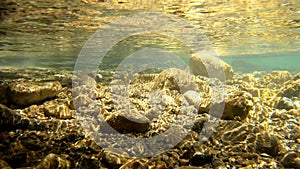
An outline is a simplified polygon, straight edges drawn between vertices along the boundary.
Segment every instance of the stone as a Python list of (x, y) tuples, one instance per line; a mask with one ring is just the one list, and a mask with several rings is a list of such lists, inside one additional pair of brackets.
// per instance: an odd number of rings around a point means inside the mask
[(69, 161), (64, 157), (62, 157), (58, 155), (51, 153), (47, 155), (36, 167), (36, 169), (50, 169), (57, 168), (66, 169), (70, 169), (71, 167), (71, 162)]
[(208, 163), (211, 163), (213, 158), (211, 154), (205, 154), (196, 152), (193, 156), (189, 161), (190, 165), (195, 166), (202, 166)]
[(275, 99), (275, 103), (274, 107), (278, 109), (283, 109), (287, 110), (294, 109), (296, 107), (293, 101), (293, 100), (290, 99), (286, 97), (278, 97)]
[(29, 122), (28, 120), (23, 118), (19, 113), (5, 106), (0, 104), (0, 131), (5, 130), (9, 131), (10, 130), (18, 128), (28, 128), (29, 126)]
[(258, 134), (256, 142), (256, 151), (259, 153), (265, 153), (273, 157), (275, 157), (279, 152), (279, 144), (280, 144), (277, 136), (270, 134), (266, 132), (262, 132)]
[[(221, 106), (222, 106), (222, 102), (226, 101), (225, 102), (225, 104), (223, 112), (221, 119), (230, 120), (235, 119), (233, 118), (238, 117), (242, 120), (244, 120), (247, 116), (249, 112), (253, 109), (253, 99), (252, 95), (247, 92), (243, 91), (233, 91), (235, 92), (228, 93), (225, 99), (226, 100), (218, 100), (214, 103)], [(199, 104), (198, 109), (203, 112), (208, 112), (210, 111), (210, 107), (212, 103), (211, 99), (207, 98), (202, 98)], [(219, 112), (211, 112), (213, 116), (219, 117), (220, 115), (214, 113), (221, 113)]]
[(24, 81), (17, 82), (17, 81), (8, 84), (7, 96), (10, 102), (10, 103), (22, 106), (26, 106), (40, 103), (46, 100), (54, 97), (61, 91), (62, 87), (60, 83), (58, 82), (22, 82)]
[(104, 150), (103, 153), (101, 162), (107, 164), (107, 167), (110, 168), (119, 168), (126, 163), (129, 159), (126, 157), (121, 156), (106, 150)]
[[(222, 77), (222, 75), (223, 71), (225, 75), (226, 80), (229, 80), (233, 78), (234, 73), (232, 67), (228, 64), (227, 63), (212, 56), (210, 57), (206, 56), (202, 56), (194, 55), (191, 58), (189, 63), (191, 71), (195, 75), (206, 76), (204, 77), (215, 76), (213, 75), (209, 75), (207, 69), (209, 69), (214, 72), (211, 72), (214, 73), (219, 73), (214, 77)], [(221, 80), (225, 80), (225, 79), (221, 79)], [(217, 72), (214, 71), (219, 71)]]
[(0, 103), (2, 104), (6, 104), (7, 100), (6, 94), (7, 88), (6, 84), (4, 82), (0, 82)]
[(300, 98), (300, 80), (299, 80), (292, 82), (293, 83), (287, 85), (283, 90), (283, 91), (278, 94), (279, 97), (287, 97), (289, 98), (296, 97)]
[(130, 160), (120, 167), (119, 169), (140, 169), (147, 168), (146, 161), (147, 160), (141, 159), (136, 159), (138, 158)]
[(299, 153), (298, 153), (291, 151), (286, 153), (285, 153), (283, 157), (282, 157), (280, 161), (286, 169), (287, 168), (292, 168), (299, 169), (300, 167), (300, 157)]
[(44, 110), (45, 116), (58, 118), (59, 119), (71, 119), (74, 114), (74, 110), (71, 110), (68, 106), (68, 105), (64, 103), (54, 104), (52, 102), (48, 102), (50, 103), (44, 105)]
[(293, 78), (294, 81), (296, 81), (300, 79), (300, 72), (296, 74)]
[(163, 89), (175, 90), (181, 93), (185, 93), (186, 91), (191, 90), (197, 91), (198, 90), (198, 86), (196, 82), (195, 76), (186, 71), (174, 68), (170, 68), (163, 71), (154, 79), (154, 82), (152, 90)]
[(263, 82), (265, 84), (273, 83), (278, 84), (283, 84), (288, 81), (291, 80), (292, 80), (293, 77), (291, 73), (287, 71), (272, 71), (272, 72), (264, 76), (261, 80), (261, 82)]
[(253, 108), (253, 100), (252, 95), (246, 92), (242, 91), (237, 91), (230, 94), (228, 94), (228, 98), (225, 99), (225, 105), (224, 112), (222, 116), (222, 119), (234, 119), (234, 117), (239, 116), (242, 120), (246, 118), (248, 114)]
[(129, 110), (125, 112), (117, 112), (112, 114), (107, 118), (106, 122), (112, 127), (116, 130), (120, 132), (126, 133), (131, 132), (144, 132), (147, 130), (148, 130), (150, 122), (148, 118), (142, 114), (137, 111), (133, 110)]
[(9, 165), (8, 163), (1, 159), (0, 160), (0, 168), (3, 169), (12, 169)]

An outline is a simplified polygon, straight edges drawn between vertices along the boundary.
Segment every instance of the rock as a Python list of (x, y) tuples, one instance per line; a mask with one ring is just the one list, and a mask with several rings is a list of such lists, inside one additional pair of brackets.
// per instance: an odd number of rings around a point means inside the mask
[(5, 130), (7, 131), (18, 128), (28, 128), (29, 126), (29, 122), (28, 120), (23, 118), (19, 113), (13, 110), (12, 110), (5, 106), (0, 104), (0, 131)]
[[(202, 76), (209, 77), (207, 70), (208, 69), (209, 69), (216, 71), (220, 71), (218, 72), (213, 72), (215, 73), (222, 73), (222, 70), (225, 74), (225, 78), (228, 80), (232, 79), (234, 74), (232, 67), (223, 61), (222, 60), (218, 60), (214, 57), (212, 57), (193, 55), (195, 56), (192, 56), (189, 63), (190, 67), (191, 70), (194, 75), (198, 75)], [(219, 74), (215, 77), (223, 77)], [(211, 74), (210, 76), (212, 76)]]
[(287, 71), (272, 71), (272, 72), (264, 76), (261, 80), (264, 84), (274, 83), (277, 84), (283, 84), (288, 81), (291, 80), (292, 80), (293, 77), (291, 73)]
[(278, 97), (275, 99), (275, 103), (274, 107), (278, 109), (283, 109), (287, 110), (294, 109), (296, 107), (293, 101), (290, 99), (286, 97)]
[(146, 161), (142, 159), (134, 159), (130, 160), (120, 167), (120, 169), (140, 169), (147, 168)]
[(300, 80), (299, 80), (292, 82), (293, 83), (287, 85), (284, 89), (284, 90), (277, 95), (280, 97), (287, 97), (289, 98), (296, 97), (300, 98)]
[(131, 132), (142, 132), (146, 131), (149, 127), (149, 124), (150, 122), (148, 118), (140, 113), (134, 110), (131, 111), (129, 110), (125, 112), (118, 112), (114, 113), (107, 118), (106, 122), (116, 130), (120, 132), (126, 133)]
[(6, 104), (7, 100), (6, 94), (7, 88), (6, 84), (1, 82), (0, 83), (0, 103), (2, 104)]
[(123, 165), (128, 161), (128, 158), (118, 155), (109, 151), (104, 150), (103, 153), (103, 154), (101, 162), (105, 164), (109, 168), (119, 168)]
[[(221, 119), (229, 120), (233, 119), (238, 116), (241, 120), (245, 119), (250, 111), (253, 109), (253, 100), (252, 95), (247, 92), (241, 91), (233, 91), (235, 92), (228, 93), (225, 99), (225, 105)], [(212, 103), (211, 99), (206, 98), (202, 98), (199, 104), (198, 109), (203, 112), (209, 112)], [(220, 104), (224, 101), (222, 100), (217, 100), (215, 104)], [(214, 113), (220, 113), (218, 112), (211, 112), (214, 116), (218, 117), (219, 115)]]
[(69, 169), (71, 166), (70, 160), (69, 162), (65, 157), (62, 157), (58, 155), (51, 153), (47, 155), (36, 167), (36, 169), (52, 169), (54, 168)]
[(256, 142), (256, 151), (259, 153), (265, 153), (273, 157), (275, 157), (279, 152), (279, 144), (280, 144), (278, 139), (277, 136), (273, 135), (270, 134), (266, 132), (263, 132), (258, 134)]
[(294, 81), (296, 81), (300, 79), (300, 72), (296, 74), (293, 78)]
[(298, 153), (291, 151), (292, 152), (288, 152), (285, 154), (284, 155), (281, 159), (280, 161), (286, 169), (287, 168), (292, 168), (299, 169), (300, 167), (300, 157), (299, 153)]
[(193, 156), (189, 161), (190, 165), (195, 166), (202, 166), (208, 163), (211, 163), (213, 158), (212, 155), (208, 154), (204, 154), (196, 152)]
[(253, 109), (253, 100), (252, 95), (246, 92), (241, 91), (237, 91), (227, 95), (228, 98), (225, 99), (225, 105), (224, 112), (222, 116), (222, 119), (234, 119), (234, 117), (238, 116), (242, 119), (245, 119), (250, 111)]
[(54, 118), (63, 119), (68, 119), (72, 118), (73, 114), (74, 114), (74, 110), (71, 110), (66, 103), (61, 103), (55, 104), (55, 102), (51, 102), (50, 100), (50, 102), (44, 105), (44, 110), (45, 116), (56, 117)]
[(154, 79), (154, 84), (152, 90), (163, 89), (175, 90), (181, 93), (183, 93), (189, 90), (193, 90), (197, 92), (198, 88), (196, 81), (195, 76), (189, 73), (189, 72), (174, 68), (170, 68), (163, 71)]
[(300, 100), (294, 102), (295, 106), (296, 109), (299, 110), (300, 110)]
[(242, 78), (243, 81), (248, 83), (251, 84), (252, 82), (252, 84), (257, 82), (257, 79), (256, 81), (255, 76), (254, 78), (252, 74), (246, 74), (248, 75), (244, 75)]
[(7, 96), (9, 100), (12, 104), (14, 104), (22, 106), (26, 106), (39, 103), (55, 96), (61, 91), (62, 87), (60, 83), (58, 82), (43, 82), (45, 83), (39, 82), (13, 82), (9, 84), (8, 85)]
[(0, 168), (3, 169), (12, 169), (9, 165), (9, 164), (4, 161), (5, 160), (0, 159)]
[(91, 158), (90, 156), (83, 154), (78, 154), (80, 155), (80, 159), (77, 161), (76, 162), (76, 167), (74, 168), (79, 169), (88, 169), (103, 168), (107, 168), (103, 166), (102, 167), (101, 161), (99, 159), (95, 158)]

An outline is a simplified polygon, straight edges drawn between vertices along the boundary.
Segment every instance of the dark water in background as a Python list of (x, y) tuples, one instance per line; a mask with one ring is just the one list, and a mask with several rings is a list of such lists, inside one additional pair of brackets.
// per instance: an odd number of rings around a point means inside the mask
[[(18, 0), (14, 1), (4, 0), (1, 4), (0, 45), (0, 67), (45, 67), (72, 70), (77, 57), (84, 44), (95, 31), (116, 18), (140, 12), (150, 11), (161, 12), (175, 15), (188, 20), (194, 25), (202, 30), (212, 43), (220, 58), (231, 64), (237, 72), (267, 71), (276, 70), (288, 70), (292, 72), (300, 72), (300, 2), (296, 0), (259, 1), (247, 1), (233, 0), (229, 2), (223, 2), (215, 0), (208, 1), (194, 0), (184, 1), (180, 0), (174, 1), (136, 0), (132, 1), (102, 1), (86, 0), (64, 1), (38, 1)], [(149, 45), (158, 44), (160, 48), (170, 51), (180, 56), (187, 62), (186, 58), (190, 55), (190, 51), (173, 41), (169, 41), (158, 36), (154, 36), (128, 42), (117, 46), (114, 50), (110, 52), (101, 66), (107, 68), (115, 66), (127, 55)]]

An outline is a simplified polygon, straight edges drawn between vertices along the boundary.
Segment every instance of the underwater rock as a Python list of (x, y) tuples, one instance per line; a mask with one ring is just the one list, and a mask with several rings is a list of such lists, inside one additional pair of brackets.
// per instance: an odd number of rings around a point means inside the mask
[[(231, 120), (238, 116), (242, 120), (246, 118), (248, 114), (253, 108), (253, 99), (252, 95), (247, 92), (243, 91), (233, 91), (235, 92), (228, 93), (225, 99), (225, 100), (219, 100), (215, 101), (215, 106), (222, 105), (222, 101), (223, 103), (225, 101), (225, 105), (221, 119), (230, 120)], [(198, 109), (203, 112), (208, 112), (210, 111), (210, 107), (212, 103), (211, 99), (207, 98), (202, 98), (199, 102)], [(219, 112), (211, 112), (212, 114), (210, 115), (214, 115), (218, 117), (219, 115), (214, 113), (221, 113)]]
[[(207, 77), (211, 76), (218, 77), (222, 77), (222, 75), (218, 73), (223, 73), (224, 71), (225, 77), (228, 81), (229, 80), (233, 78), (234, 73), (232, 67), (225, 62), (214, 57), (202, 56), (195, 55), (193, 56), (192, 56), (189, 63), (190, 67), (191, 70), (194, 75), (198, 75)], [(212, 73), (217, 73), (219, 74), (213, 75), (209, 75), (207, 71), (208, 69), (213, 70), (215, 71)]]
[(0, 103), (2, 104), (6, 104), (7, 100), (6, 94), (7, 88), (6, 84), (1, 82), (0, 80)]
[(119, 169), (125, 169), (140, 168), (147, 168), (146, 162), (147, 163), (144, 159), (139, 159), (137, 158), (135, 159), (130, 160), (120, 167)]
[(71, 110), (65, 103), (53, 104), (56, 102), (49, 102), (44, 105), (44, 110), (45, 116), (56, 117), (54, 118), (63, 119), (68, 119), (72, 118), (73, 114), (74, 114), (74, 110)]
[(4, 105), (1, 105), (0, 103), (0, 131), (5, 130), (9, 130), (19, 128), (25, 128), (29, 127), (29, 122), (27, 119), (23, 119), (21, 115), (17, 112), (11, 109), (10, 109)]
[(3, 169), (12, 169), (9, 165), (8, 163), (1, 159), (0, 160), (0, 168)]
[(293, 168), (297, 169), (300, 168), (300, 157), (299, 153), (298, 153), (291, 151), (289, 152), (288, 152), (285, 154), (284, 155), (281, 159), (280, 161), (286, 169), (287, 168)]
[(106, 122), (114, 128), (115, 130), (126, 133), (131, 132), (142, 132), (146, 131), (149, 127), (149, 124), (150, 122), (148, 118), (137, 111), (133, 110), (131, 111), (129, 110), (125, 112), (117, 112), (112, 114), (107, 118)]
[(278, 84), (282, 84), (290, 80), (292, 80), (293, 77), (291, 73), (287, 71), (272, 71), (272, 72), (264, 76), (261, 80), (262, 83), (266, 84), (273, 83)]
[(104, 149), (102, 158), (101, 162), (105, 164), (108, 168), (118, 168), (125, 164), (128, 160), (128, 158), (121, 156), (106, 150), (105, 151)]
[(196, 152), (193, 156), (189, 161), (190, 165), (195, 166), (202, 166), (208, 163), (211, 163), (213, 158), (211, 154), (204, 154)]
[(222, 116), (222, 119), (234, 119), (234, 117), (239, 116), (242, 120), (246, 118), (250, 110), (251, 111), (253, 108), (253, 100), (252, 95), (247, 92), (241, 91), (237, 91), (230, 94), (228, 94), (226, 99), (225, 100), (225, 105), (224, 112)]
[(51, 153), (47, 155), (36, 167), (36, 169), (50, 169), (57, 168), (66, 169), (70, 169), (71, 165), (71, 162), (69, 161), (64, 157), (62, 157), (58, 155)]
[(296, 97), (300, 98), (300, 80), (299, 80), (292, 82), (293, 83), (287, 85), (284, 89), (284, 90), (277, 95), (280, 97), (287, 97), (289, 98)]
[(186, 71), (174, 68), (170, 68), (161, 72), (154, 80), (154, 84), (152, 90), (163, 89), (175, 90), (181, 93), (183, 93), (189, 90), (193, 90), (197, 92), (198, 88), (196, 81), (195, 76)]
[(300, 79), (300, 72), (296, 74), (293, 78), (294, 81), (296, 81)]
[(27, 106), (33, 104), (39, 103), (55, 96), (61, 91), (62, 87), (60, 83), (58, 82), (26, 82), (20, 81), (18, 82), (16, 81), (9, 84), (8, 85), (7, 96), (9, 100), (12, 104), (14, 104), (22, 106)]
[(260, 153), (265, 153), (271, 156), (275, 157), (279, 152), (279, 144), (280, 144), (277, 136), (270, 134), (266, 132), (262, 132), (258, 134), (256, 142), (256, 151)]
[(290, 99), (286, 97), (278, 97), (275, 99), (275, 103), (274, 107), (278, 109), (283, 109), (288, 110), (293, 109), (295, 108), (295, 104), (294, 104), (293, 100)]

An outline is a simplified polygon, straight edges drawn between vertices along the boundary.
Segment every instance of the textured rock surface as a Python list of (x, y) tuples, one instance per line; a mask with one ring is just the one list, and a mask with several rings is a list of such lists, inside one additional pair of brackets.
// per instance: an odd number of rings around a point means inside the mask
[(126, 133), (131, 132), (145, 132), (149, 127), (149, 122), (150, 122), (148, 118), (136, 111), (132, 111), (128, 110), (128, 111), (121, 113), (115, 113), (108, 117), (106, 121), (109, 124), (115, 129), (118, 131)]
[(71, 163), (66, 158), (58, 156), (58, 155), (51, 153), (47, 155), (41, 162), (41, 163), (36, 166), (37, 169), (50, 169), (55, 168), (70, 169), (71, 167)]
[[(192, 56), (189, 62), (190, 68), (193, 74), (208, 77), (223, 77), (229, 80), (233, 78), (234, 73), (232, 67), (223, 61), (221, 60), (219, 60), (213, 57), (201, 56), (196, 55)], [(223, 73), (224, 75), (220, 74)], [(209, 73), (208, 71), (209, 69)]]
[[(290, 168), (299, 166), (299, 157), (300, 129), (299, 125), (300, 113), (296, 105), (299, 99), (291, 90), (287, 94), (293, 97), (278, 97), (279, 93), (283, 93), (290, 88), (297, 92), (296, 81), (291, 81), (281, 84), (273, 84), (267, 89), (262, 81), (263, 75), (259, 76), (255, 73), (245, 76), (238, 76), (222, 85), (226, 87), (227, 92), (223, 117), (218, 120), (207, 112), (211, 103), (211, 94), (216, 94), (213, 89), (219, 81), (213, 79), (197, 76), (188, 76), (182, 71), (175, 69), (171, 69), (158, 74), (140, 74), (135, 76), (127, 89), (129, 94), (128, 98), (123, 95), (120, 88), (116, 93), (119, 99), (113, 99), (113, 94), (110, 83), (99, 82), (94, 90), (84, 86), (73, 91), (80, 93), (83, 92), (83, 97), (78, 99), (79, 105), (76, 113), (72, 113), (74, 108), (71, 88), (66, 88), (48, 101), (18, 108), (10, 104), (4, 105), (0, 103), (0, 165), (12, 168), (68, 168), (72, 169), (91, 168), (132, 168), (136, 167), (147, 168), (231, 168)], [(108, 125), (122, 132), (127, 136), (148, 138), (161, 135), (164, 145), (173, 145), (168, 151), (146, 158), (130, 158), (125, 156), (138, 156), (145, 152), (146, 147), (153, 144), (144, 144), (136, 145), (130, 142), (125, 142), (118, 138), (111, 138), (115, 133), (108, 129)], [(172, 77), (177, 75), (183, 79), (178, 84), (183, 85), (192, 79), (197, 84), (192, 89), (181, 93), (177, 85), (173, 84)], [(253, 97), (247, 91), (252, 88), (257, 88), (263, 97)], [(96, 136), (102, 131), (101, 147), (97, 145), (97, 139), (92, 140), (91, 136)], [(173, 140), (182, 136), (184, 130), (188, 132), (179, 143), (174, 145)], [(168, 130), (173, 132), (167, 137), (163, 134)], [(152, 91), (154, 84), (158, 86), (157, 90)], [(288, 106), (291, 102), (295, 103), (294, 107)], [(87, 121), (83, 123), (79, 123), (82, 118)], [(5, 80), (6, 84), (10, 84), (11, 80)], [(104, 120), (100, 123), (100, 114)], [(123, 102), (127, 98), (130, 102)]]
[(264, 76), (262, 80), (263, 83), (267, 84), (271, 83), (282, 84), (288, 81), (293, 79), (293, 77), (291, 73), (287, 71), (272, 71), (272, 72)]
[(60, 83), (58, 82), (31, 82), (15, 81), (17, 82), (10, 83), (8, 86), (7, 92), (7, 96), (10, 102), (17, 105), (26, 106), (44, 101), (44, 100), (49, 99), (55, 96), (61, 91), (62, 87)]

